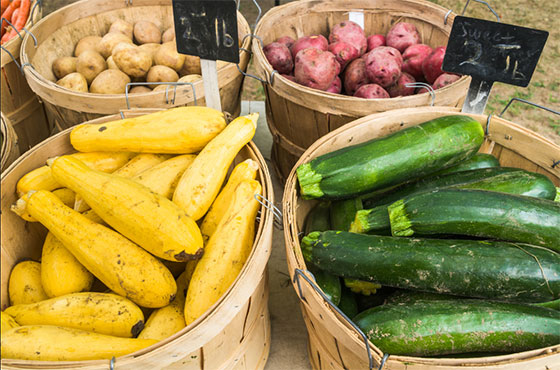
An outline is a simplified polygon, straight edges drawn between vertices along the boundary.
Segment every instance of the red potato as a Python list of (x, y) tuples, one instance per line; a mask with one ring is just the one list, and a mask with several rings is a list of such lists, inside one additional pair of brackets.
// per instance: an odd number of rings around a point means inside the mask
[(358, 51), (359, 55), (363, 55), (367, 50), (367, 40), (364, 31), (357, 23), (350, 21), (344, 21), (334, 26), (329, 36), (329, 42), (332, 44), (341, 41), (345, 42), (355, 47)]
[(273, 43), (266, 45), (263, 49), (265, 55), (268, 61), (272, 66), (277, 71), (282, 74), (290, 74), (292, 71), (294, 66), (292, 56), (290, 51), (286, 45), (277, 42), (273, 42)]
[(375, 35), (370, 35), (367, 39), (367, 52), (368, 52), (380, 46), (386, 46), (386, 39), (384, 35), (380, 34), (373, 34)]
[(328, 51), (334, 54), (342, 70), (345, 68), (348, 63), (357, 58), (360, 57), (359, 51), (351, 45), (342, 41), (340, 41), (329, 45)]
[(354, 97), (358, 97), (368, 99), (390, 98), (389, 93), (378, 84), (367, 84), (363, 85), (355, 92)]
[(441, 68), (443, 61), (445, 55), (446, 47), (442, 46), (434, 49), (432, 53), (425, 58), (422, 64), (422, 68), (424, 76), (426, 80), (429, 84), (433, 84), (440, 75), (444, 73)]
[(423, 44), (415, 44), (410, 46), (406, 49), (402, 55), (403, 61), (402, 71), (410, 74), (417, 80), (422, 80), (424, 75), (422, 69), (422, 64), (425, 59), (431, 54), (433, 50), (430, 46)]
[(393, 47), (403, 53), (409, 46), (420, 43), (420, 36), (416, 27), (416, 26), (410, 23), (403, 22), (399, 22), (392, 27), (388, 32), (386, 38), (386, 45)]
[(367, 77), (371, 83), (375, 83), (385, 88), (394, 84), (401, 74), (401, 70), (403, 61), (402, 57), (399, 51), (391, 47), (386, 46), (382, 46), (372, 50), (363, 57), (365, 61)]
[(364, 85), (369, 83), (366, 73), (366, 66), (364, 58), (358, 58), (350, 63), (344, 71), (343, 77), (344, 91), (349, 95), (353, 95), (360, 86)]
[(295, 42), (295, 41), (292, 37), (288, 36), (284, 36), (277, 39), (276, 42), (283, 44), (289, 49), (291, 49), (291, 48)]
[(325, 91), (329, 88), (337, 75), (340, 67), (335, 57), (332, 53), (313, 48), (307, 48), (298, 53), (295, 60), (295, 68), (294, 73), (297, 83), (309, 87)]
[(307, 36), (300, 38), (295, 42), (291, 48), (292, 57), (295, 61), (298, 52), (305, 49), (309, 48), (313, 48), (318, 49), (324, 51), (328, 51), (328, 41), (324, 36), (320, 35), (313, 35), (311, 36)]
[(286, 78), (291, 81), (296, 82), (295, 76), (287, 74), (282, 74), (280, 75)]
[(391, 97), (404, 96), (413, 95), (415, 91), (415, 87), (407, 87), (406, 84), (410, 83), (414, 83), (416, 82), (415, 78), (411, 75), (405, 72), (403, 72), (395, 84), (390, 86), (386, 89), (390, 96)]
[(447, 73), (443, 73), (436, 79), (432, 86), (433, 89), (436, 90), (442, 88), (455, 82), (460, 79), (461, 76), (454, 74)]
[(335, 76), (337, 77), (335, 79), (326, 91), (329, 92), (333, 93), (340, 94), (342, 89), (342, 82), (339, 76)]

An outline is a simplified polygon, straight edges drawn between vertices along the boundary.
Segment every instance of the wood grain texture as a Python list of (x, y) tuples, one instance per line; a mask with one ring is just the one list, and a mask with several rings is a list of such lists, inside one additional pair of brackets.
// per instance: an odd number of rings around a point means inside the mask
[[(301, 157), (287, 179), (282, 204), (287, 261), (292, 279), (296, 268), (307, 269), (299, 245), (299, 233), (303, 228), (305, 218), (317, 201), (305, 201), (300, 199), (295, 168), (318, 156), (346, 146), (356, 144), (392, 133), (443, 115), (456, 114), (467, 115), (477, 120), (485, 130), (489, 116), (460, 113), (458, 108), (434, 107), (408, 108), (370, 115), (354, 121), (324, 136), (311, 145)], [(360, 334), (326, 303), (321, 296), (302, 279), (300, 279), (302, 292), (300, 296), (302, 311), (309, 335), (309, 351), (310, 361), (314, 369), (368, 369), (368, 361), (366, 348)], [(560, 160), (560, 146), (533, 132), (504, 119), (491, 116), (485, 142), (481, 148), (481, 152), (490, 153), (497, 157), (502, 165), (522, 168), (541, 173), (547, 176), (557, 185), (560, 181), (560, 166), (551, 167), (554, 162)], [(394, 370), (450, 370), (459, 368), (472, 370), (491, 369), (512, 370), (533, 369), (546, 370), (560, 369), (560, 345), (503, 356), (462, 359), (442, 359), (400, 356), (390, 356), (384, 368)], [(383, 353), (369, 341), (375, 369), (379, 367)], [(293, 286), (298, 293), (297, 284)]]
[(16, 133), (12, 125), (8, 119), (4, 115), (4, 113), (1, 113), (1, 117), (0, 128), (2, 136), (1, 157), (1, 171), (3, 171), (13, 162), (19, 157), (20, 153), (18, 145), (18, 138)]
[[(203, 315), (192, 324), (170, 337), (144, 350), (117, 358), (116, 369), (184, 369), (191, 370), (214, 369), (264, 369), (270, 346), (270, 321), (268, 309), (268, 282), (266, 265), (271, 252), (273, 215), (266, 207), (260, 207), (260, 221), (256, 226), (256, 234), (252, 252), (237, 279), (227, 292)], [(20, 157), (1, 176), (1, 287), (0, 304), (3, 309), (8, 304), (7, 285), (11, 268), (22, 259), (39, 260), (46, 230), (40, 223), (25, 222), (11, 211), (10, 206), (16, 199), (16, 182), (27, 172), (44, 164), (47, 158), (74, 152), (69, 140), (70, 128), (49, 138)], [(104, 370), (108, 368), (108, 361), (46, 362), (2, 359), (1, 369), (73, 369)], [(264, 159), (252, 141), (239, 152), (231, 167), (249, 158), (258, 163), (259, 167), (257, 178), (261, 183), (264, 197), (274, 202), (271, 178)], [(131, 110), (124, 113), (126, 118), (154, 112), (156, 110)], [(119, 114), (94, 120), (87, 123), (100, 123), (120, 119)]]

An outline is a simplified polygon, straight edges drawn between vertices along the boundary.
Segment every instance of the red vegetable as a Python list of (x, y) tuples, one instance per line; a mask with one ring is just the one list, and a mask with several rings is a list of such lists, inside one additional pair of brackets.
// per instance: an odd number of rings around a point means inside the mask
[[(13, 0), (9, 5), (4, 12), (3, 12), (1, 17), (5, 19), (10, 22), (12, 22), (12, 16), (14, 11), (19, 8), (20, 4), (21, 4), (21, 0)], [(3, 37), (5, 33), (8, 26), (8, 22), (2, 22), (2, 27), (1, 31), (2, 39), (2, 43), (4, 43), (4, 41)]]
[(460, 76), (455, 74), (443, 73), (436, 79), (432, 86), (434, 90), (439, 89), (451, 84), (460, 79)]
[(296, 57), (294, 74), (296, 79), (296, 82), (302, 85), (324, 91), (329, 88), (337, 75), (340, 67), (335, 57), (332, 53), (313, 48), (308, 48), (298, 52)]
[(423, 80), (424, 74), (423, 76), (422, 65), (423, 61), (431, 54), (433, 50), (430, 46), (423, 44), (416, 44), (408, 47), (403, 54), (403, 62), (402, 71), (410, 74), (417, 80)]
[(289, 49), (291, 49), (291, 48), (295, 42), (295, 40), (289, 36), (284, 36), (277, 39), (276, 42), (283, 44)]
[(332, 44), (342, 41), (355, 47), (358, 51), (359, 55), (363, 55), (367, 49), (367, 40), (364, 31), (357, 23), (350, 21), (344, 21), (334, 26), (329, 36), (329, 42)]
[(285, 44), (274, 42), (269, 44), (263, 48), (264, 53), (267, 59), (272, 66), (277, 71), (282, 74), (290, 74), (292, 71), (294, 66), (292, 56), (288, 48)]
[(364, 85), (369, 83), (366, 73), (366, 66), (364, 58), (358, 58), (350, 63), (344, 71), (343, 78), (344, 89), (347, 94), (352, 96), (360, 86)]
[(328, 50), (329, 51), (334, 54), (342, 70), (345, 68), (348, 63), (360, 56), (359, 51), (353, 46), (347, 43), (342, 41), (337, 42), (329, 45)]
[(443, 61), (445, 55), (446, 47), (442, 46), (435, 49), (429, 56), (425, 58), (422, 65), (422, 69), (427, 82), (433, 84), (435, 81), (443, 72), (441, 68)]
[(300, 38), (295, 42), (291, 48), (292, 58), (293, 56), (294, 61), (299, 51), (309, 48), (313, 48), (324, 51), (328, 51), (328, 41), (324, 36), (320, 35), (314, 35), (310, 36), (307, 36)]
[(388, 87), (387, 91), (391, 97), (404, 96), (413, 95), (415, 91), (415, 87), (407, 87), (406, 84), (416, 82), (413, 76), (405, 72), (403, 72), (395, 84)]
[(402, 57), (399, 51), (391, 47), (385, 46), (380, 46), (367, 53), (363, 58), (365, 61), (367, 78), (373, 83), (378, 84), (382, 87), (387, 87), (393, 85), (397, 80), (401, 74), (401, 70), (403, 61)]
[[(6, 42), (10, 40), (17, 35), (17, 31), (21, 30), (25, 25), (29, 16), (30, 6), (31, 0), (21, 0), (21, 4), (19, 8), (19, 14), (16, 20), (12, 23), (14, 27), (10, 32), (5, 34), (2, 38), (1, 42)], [(18, 1), (16, 0), (13, 2)]]
[(367, 84), (362, 86), (355, 92), (354, 96), (363, 98), (370, 99), (389, 98), (390, 96), (385, 89), (383, 89), (380, 85), (376, 84)]
[(392, 27), (387, 34), (386, 38), (386, 42), (387, 46), (393, 47), (402, 53), (411, 45), (420, 43), (420, 36), (417, 30), (416, 26), (410, 23), (403, 22), (399, 22)]
[(341, 93), (342, 85), (341, 78), (338, 76), (337, 75), (335, 79), (326, 91), (329, 92), (339, 94)]
[(375, 35), (370, 35), (367, 39), (367, 52), (368, 52), (380, 46), (386, 46), (386, 39), (384, 35), (380, 34), (373, 34)]

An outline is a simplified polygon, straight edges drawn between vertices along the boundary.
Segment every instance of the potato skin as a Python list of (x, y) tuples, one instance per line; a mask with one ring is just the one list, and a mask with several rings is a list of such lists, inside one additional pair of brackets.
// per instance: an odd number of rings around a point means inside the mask
[(119, 69), (128, 75), (132, 77), (141, 77), (146, 76), (149, 70), (152, 66), (152, 59), (148, 53), (137, 48), (132, 49), (123, 49), (115, 53), (113, 57), (115, 63)]
[(108, 58), (111, 54), (114, 47), (118, 44), (122, 42), (128, 43), (132, 44), (132, 39), (128, 37), (121, 33), (109, 33), (103, 36), (99, 43), (98, 47), (98, 51), (104, 58)]
[[(146, 80), (148, 82), (174, 82), (178, 81), (179, 77), (177, 73), (172, 69), (168, 67), (160, 65), (156, 65), (149, 69)], [(151, 85), (149, 86), (155, 89), (159, 85)]]
[(117, 65), (116, 65), (112, 56), (111, 56), (106, 60), (108, 68), (109, 69), (119, 69)]
[(129, 90), (129, 94), (141, 93), (145, 93), (152, 92), (152, 89), (148, 88), (150, 87), (142, 86), (134, 86)]
[(108, 33), (120, 33), (126, 36), (130, 39), (132, 40), (133, 36), (133, 25), (129, 22), (122, 20), (119, 19), (112, 23), (109, 29)]
[(107, 69), (107, 64), (104, 58), (98, 52), (91, 50), (87, 50), (80, 54), (77, 61), (76, 71), (82, 74), (86, 79), (89, 85), (93, 81), (98, 74)]
[(77, 57), (83, 52), (87, 50), (92, 50), (97, 51), (102, 37), (98, 36), (87, 36), (79, 40), (75, 47), (74, 54), (75, 57)]
[(61, 79), (56, 82), (59, 85), (68, 89), (79, 92), (88, 92), (88, 86), (87, 81), (84, 76), (77, 72), (73, 72), (65, 76)]
[(185, 60), (183, 65), (180, 71), (179, 70), (179, 75), (182, 76), (194, 74), (202, 74), (201, 70), (200, 59), (198, 56), (185, 55)]
[(52, 69), (54, 74), (57, 79), (60, 79), (65, 76), (76, 71), (77, 59), (79, 58), (66, 56), (67, 57), (60, 57), (55, 60), (52, 65)]
[(151, 43), (147, 43), (138, 46), (139, 49), (144, 51), (148, 53), (152, 59), (152, 62), (154, 66), (155, 64), (155, 54), (159, 48), (160, 48), (161, 44)]
[(153, 43), (157, 44), (161, 43), (161, 32), (157, 25), (152, 22), (148, 21), (137, 21), (134, 26), (134, 38), (138, 44)]
[(112, 69), (108, 69), (100, 73), (94, 80), (91, 84), (90, 89), (90, 93), (109, 94), (125, 94), (126, 84), (130, 82), (130, 77), (123, 72), (119, 70)]
[(176, 40), (175, 39), (175, 31), (174, 27), (170, 27), (162, 34), (162, 38), (161, 42), (164, 43), (165, 43)]
[(154, 58), (155, 64), (160, 65), (166, 66), (173, 69), (177, 72), (179, 72), (183, 66), (185, 59), (185, 55), (177, 53), (175, 42), (168, 42), (163, 44), (162, 44), (155, 54)]

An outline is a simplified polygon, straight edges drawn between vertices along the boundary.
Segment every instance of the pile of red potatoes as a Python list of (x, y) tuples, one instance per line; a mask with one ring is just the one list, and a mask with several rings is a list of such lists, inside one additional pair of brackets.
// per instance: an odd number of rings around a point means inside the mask
[(304, 86), (333, 93), (370, 99), (406, 96), (425, 91), (406, 85), (415, 82), (426, 82), (437, 90), (458, 80), (460, 75), (445, 73), (441, 70), (446, 48), (442, 46), (434, 48), (420, 43), (420, 35), (415, 25), (404, 22), (396, 23), (386, 35), (376, 34), (367, 37), (364, 31), (356, 22), (344, 21), (334, 26), (327, 40), (323, 35), (313, 35), (302, 37), (296, 40), (288, 36), (282, 37), (264, 47), (265, 56), (274, 69), (285, 77)]

